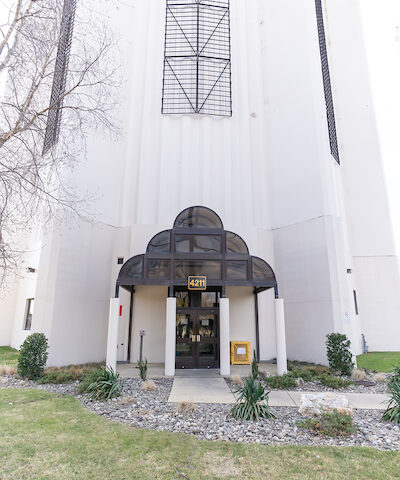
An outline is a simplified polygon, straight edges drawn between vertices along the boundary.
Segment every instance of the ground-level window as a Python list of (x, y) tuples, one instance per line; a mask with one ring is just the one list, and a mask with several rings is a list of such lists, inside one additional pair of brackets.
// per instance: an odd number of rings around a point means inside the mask
[(353, 295), (354, 299), (355, 312), (357, 316), (359, 314), (358, 307), (357, 293), (354, 289), (353, 291)]
[(34, 298), (28, 298), (26, 301), (25, 315), (24, 324), (24, 330), (31, 330), (32, 319), (34, 306)]

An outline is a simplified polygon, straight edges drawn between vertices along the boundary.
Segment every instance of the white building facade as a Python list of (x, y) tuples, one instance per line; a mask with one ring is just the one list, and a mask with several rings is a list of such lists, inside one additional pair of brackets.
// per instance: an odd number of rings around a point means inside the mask
[[(354, 355), (362, 352), (362, 334), (372, 350), (400, 350), (400, 279), (371, 94), (358, 0), (203, 0), (130, 0), (111, 13), (110, 21), (121, 34), (121, 59), (126, 80), (121, 91), (120, 121), (124, 132), (116, 142), (94, 135), (88, 139), (88, 160), (72, 177), (78, 188), (99, 192), (93, 210), (99, 212), (93, 222), (75, 221), (54, 224), (53, 228), (31, 236), (24, 264), (31, 269), (15, 282), (12, 292), (0, 302), (0, 343), (18, 348), (29, 333), (42, 330), (49, 338), (51, 366), (100, 361), (135, 361), (139, 358), (140, 332), (144, 330), (143, 355), (149, 362), (165, 364), (166, 374), (173, 375), (176, 368), (220, 368), (222, 374), (229, 375), (229, 342), (250, 342), (262, 362), (277, 358), (280, 372), (285, 371), (286, 358), (326, 364), (326, 334), (336, 331), (349, 335)], [(207, 291), (190, 292), (186, 286), (190, 275), (206, 276)]]

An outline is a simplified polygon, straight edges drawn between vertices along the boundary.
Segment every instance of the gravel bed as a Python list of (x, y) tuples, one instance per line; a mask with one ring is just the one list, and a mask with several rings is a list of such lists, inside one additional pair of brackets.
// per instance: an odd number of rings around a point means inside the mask
[(375, 394), (386, 393), (387, 389), (387, 383), (377, 383), (373, 386), (367, 386), (352, 384), (347, 387), (343, 389), (334, 389), (323, 385), (318, 381), (305, 382), (305, 383), (299, 387), (291, 388), (287, 390), (297, 391), (316, 392), (321, 392), (330, 391), (340, 393), (364, 393)]
[(130, 425), (131, 427), (190, 434), (204, 440), (225, 440), (235, 442), (279, 445), (342, 446), (356, 446), (373, 447), (384, 450), (400, 450), (400, 426), (381, 421), (382, 412), (370, 410), (355, 410), (354, 416), (358, 429), (356, 434), (348, 437), (324, 438), (298, 428), (296, 422), (303, 419), (294, 407), (276, 407), (270, 408), (277, 418), (272, 421), (263, 420), (257, 423), (235, 420), (229, 415), (232, 405), (208, 404), (196, 404), (194, 411), (186, 414), (177, 413), (176, 405), (167, 403), (173, 381), (172, 379), (155, 379), (157, 390), (154, 392), (140, 391), (141, 381), (137, 379), (123, 379), (124, 395), (120, 398), (104, 402), (91, 401), (87, 396), (77, 394), (77, 383), (65, 385), (38, 385), (34, 382), (24, 381), (11, 377), (1, 377), (0, 387), (44, 389), (55, 393), (75, 395), (89, 410), (109, 419)]

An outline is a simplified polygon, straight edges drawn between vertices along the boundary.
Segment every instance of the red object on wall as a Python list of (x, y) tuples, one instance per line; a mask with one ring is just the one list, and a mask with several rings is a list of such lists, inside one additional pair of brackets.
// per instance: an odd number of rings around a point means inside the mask
[(122, 305), (120, 305), (120, 309), (119, 316), (122, 316)]

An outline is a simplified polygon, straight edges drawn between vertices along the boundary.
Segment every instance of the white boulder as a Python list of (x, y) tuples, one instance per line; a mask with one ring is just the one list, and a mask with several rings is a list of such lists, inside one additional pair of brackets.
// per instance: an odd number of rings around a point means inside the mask
[(303, 394), (301, 397), (299, 412), (302, 416), (319, 416), (323, 413), (330, 413), (334, 410), (336, 410), (343, 414), (353, 415), (353, 409), (345, 396), (330, 392), (323, 392), (325, 393)]

